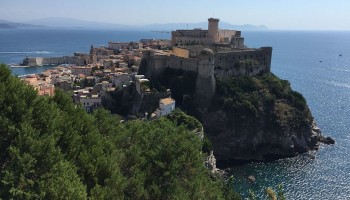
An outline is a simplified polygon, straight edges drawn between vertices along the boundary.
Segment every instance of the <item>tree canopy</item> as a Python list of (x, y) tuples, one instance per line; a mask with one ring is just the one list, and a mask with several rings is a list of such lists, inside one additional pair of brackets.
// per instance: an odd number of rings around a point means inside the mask
[(272, 129), (286, 126), (296, 128), (310, 124), (313, 120), (304, 98), (300, 93), (292, 90), (288, 81), (279, 79), (278, 77), (272, 74), (266, 74), (254, 77), (246, 76), (232, 77), (217, 81), (217, 94), (213, 102), (211, 110), (224, 109), (229, 114), (230, 120), (230, 126), (238, 129), (242, 128), (253, 127), (260, 121), (265, 121), (265, 129)]
[[(212, 177), (204, 166), (204, 156), (201, 152), (203, 142), (186, 126), (179, 126), (172, 120), (165, 118), (147, 122), (138, 120), (121, 123), (120, 118), (103, 109), (97, 110), (92, 114), (88, 114), (78, 105), (73, 104), (71, 98), (61, 91), (57, 90), (54, 97), (38, 96), (34, 89), (12, 75), (9, 69), (4, 65), (0, 65), (0, 197), (4, 199), (219, 199), (234, 198), (225, 195), (224, 184), (219, 180)], [(190, 125), (198, 126), (198, 121), (190, 121)], [(188, 117), (182, 116), (181, 120), (189, 121)]]

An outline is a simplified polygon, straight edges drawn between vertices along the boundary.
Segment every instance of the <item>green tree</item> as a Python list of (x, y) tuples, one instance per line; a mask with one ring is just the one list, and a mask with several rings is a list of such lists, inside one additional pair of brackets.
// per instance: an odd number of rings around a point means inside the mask
[(225, 184), (218, 178), (214, 178), (204, 166), (204, 160), (205, 154), (201, 153), (203, 144), (197, 136), (193, 134), (192, 129), (201, 127), (200, 122), (180, 112), (173, 120), (162, 118), (150, 122), (138, 121), (131, 121), (124, 123), (120, 123), (120, 118), (103, 109), (99, 109), (92, 114), (86, 113), (82, 107), (73, 103), (71, 97), (58, 89), (54, 97), (38, 96), (35, 90), (17, 78), (12, 76), (9, 69), (5, 65), (0, 65), (0, 128), (0, 198), (5, 199), (226, 199), (233, 199), (229, 185)]

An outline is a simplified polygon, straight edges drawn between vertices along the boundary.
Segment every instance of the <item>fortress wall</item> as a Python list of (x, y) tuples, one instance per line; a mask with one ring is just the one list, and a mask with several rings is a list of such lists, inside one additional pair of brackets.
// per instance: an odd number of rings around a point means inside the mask
[(266, 63), (268, 73), (269, 72), (271, 72), (271, 68), (272, 54), (272, 47), (261, 47), (260, 50), (261, 48), (265, 56), (265, 58), (264, 62)]
[(83, 65), (87, 64), (88, 60), (79, 57), (69, 56), (65, 56), (61, 57), (54, 57), (44, 58), (40, 57), (32, 58), (25, 58), (23, 61), (23, 65), (34, 66), (51, 65), (70, 64)]
[(142, 93), (141, 100), (140, 102), (139, 100), (139, 105), (137, 106), (135, 106), (139, 109), (135, 112), (138, 113), (143, 113), (147, 112), (150, 113), (157, 109), (159, 107), (159, 103), (160, 99), (166, 98), (170, 96), (170, 94), (168, 93)]
[(90, 63), (90, 59), (89, 58), (75, 57), (74, 56), (73, 63), (79, 66), (81, 66), (86, 65)]
[(143, 74), (149, 79), (156, 78), (162, 73), (165, 68), (167, 64), (167, 61), (169, 56), (167, 55), (158, 54), (154, 54), (154, 52), (150, 52), (142, 59), (145, 59), (147, 62), (145, 71), (147, 73)]
[(195, 98), (197, 102), (200, 106), (204, 108), (208, 107), (211, 103), (212, 97), (213, 97), (215, 93), (215, 89), (216, 83), (215, 85), (214, 68), (214, 55), (212, 54), (206, 54), (204, 55), (199, 55), (198, 68), (198, 75), (196, 81), (196, 89)]
[(271, 62), (271, 56), (268, 51), (269, 49), (266, 50), (261, 48), (262, 49), (258, 49), (249, 51), (239, 51), (223, 53), (219, 53), (215, 55), (215, 66), (219, 66), (222, 68), (227, 68), (225, 69), (231, 68), (237, 62), (243, 61), (246, 60), (254, 60), (258, 62), (262, 65), (264, 65), (266, 70), (270, 68)]
[(193, 30), (181, 30), (173, 31), (172, 34), (173, 37), (207, 37), (208, 31), (209, 30), (195, 29)]
[(178, 57), (171, 55), (168, 60), (166, 66), (174, 69), (180, 69), (188, 71), (192, 71), (197, 72), (198, 61), (197, 59), (187, 58)]
[(177, 38), (173, 38), (173, 44), (179, 43), (184, 44), (210, 44), (211, 40), (209, 38), (203, 37), (175, 37)]
[(215, 81), (214, 77), (210, 77), (206, 78), (199, 76), (198, 76), (196, 80), (196, 81), (195, 100), (198, 105), (203, 108), (207, 108), (210, 106), (212, 99), (212, 98), (215, 94)]
[(199, 76), (206, 78), (213, 76), (214, 72), (214, 56), (212, 55), (200, 55), (199, 57), (198, 68), (198, 72)]
[(53, 64), (51, 65), (67, 64), (75, 64), (74, 59), (74, 57), (66, 56), (62, 57), (57, 57), (47, 58), (43, 58), (43, 64), (45, 65), (49, 65)]
[(225, 77), (243, 75), (256, 75), (262, 72), (270, 72), (271, 61), (271, 57), (272, 49), (269, 47), (266, 49), (263, 48), (249, 51), (231, 52), (223, 53), (219, 53), (215, 55), (215, 72), (216, 76), (221, 78)]
[(237, 37), (233, 36), (235, 37), (231, 37), (231, 41), (230, 43), (233, 48), (244, 48), (244, 38), (242, 37)]
[(246, 51), (239, 51), (223, 53), (219, 53), (215, 55), (215, 65), (229, 66), (233, 62), (241, 61), (247, 59), (251, 59), (259, 61), (263, 61), (264, 57), (265, 56), (263, 51), (259, 49), (260, 50)]
[(231, 38), (232, 36), (236, 35), (236, 32), (238, 31), (234, 30), (229, 30), (221, 29), (223, 30), (219, 30), (219, 36), (222, 37), (227, 37)]
[(168, 59), (168, 56), (166, 55), (155, 55), (153, 58), (153, 65), (155, 70), (157, 70), (161, 68), (165, 67)]

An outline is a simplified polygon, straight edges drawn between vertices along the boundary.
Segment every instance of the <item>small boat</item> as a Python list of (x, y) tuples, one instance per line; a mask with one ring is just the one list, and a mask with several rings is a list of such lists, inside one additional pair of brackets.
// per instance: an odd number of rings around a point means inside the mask
[(342, 54), (339, 54), (339, 56), (342, 56)]

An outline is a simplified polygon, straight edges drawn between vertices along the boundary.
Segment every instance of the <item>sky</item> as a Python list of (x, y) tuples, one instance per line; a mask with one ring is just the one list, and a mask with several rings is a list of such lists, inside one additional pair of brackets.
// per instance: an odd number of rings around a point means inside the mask
[(236, 25), (250, 24), (255, 25), (265, 25), (271, 29), (284, 30), (350, 30), (350, 0), (0, 0), (0, 19), (5, 20), (19, 22), (25, 22), (35, 19), (51, 17), (58, 17), (71, 18), (83, 20), (132, 25), (141, 25), (157, 23), (189, 23), (204, 22), (210, 17), (220, 18), (220, 20)]

